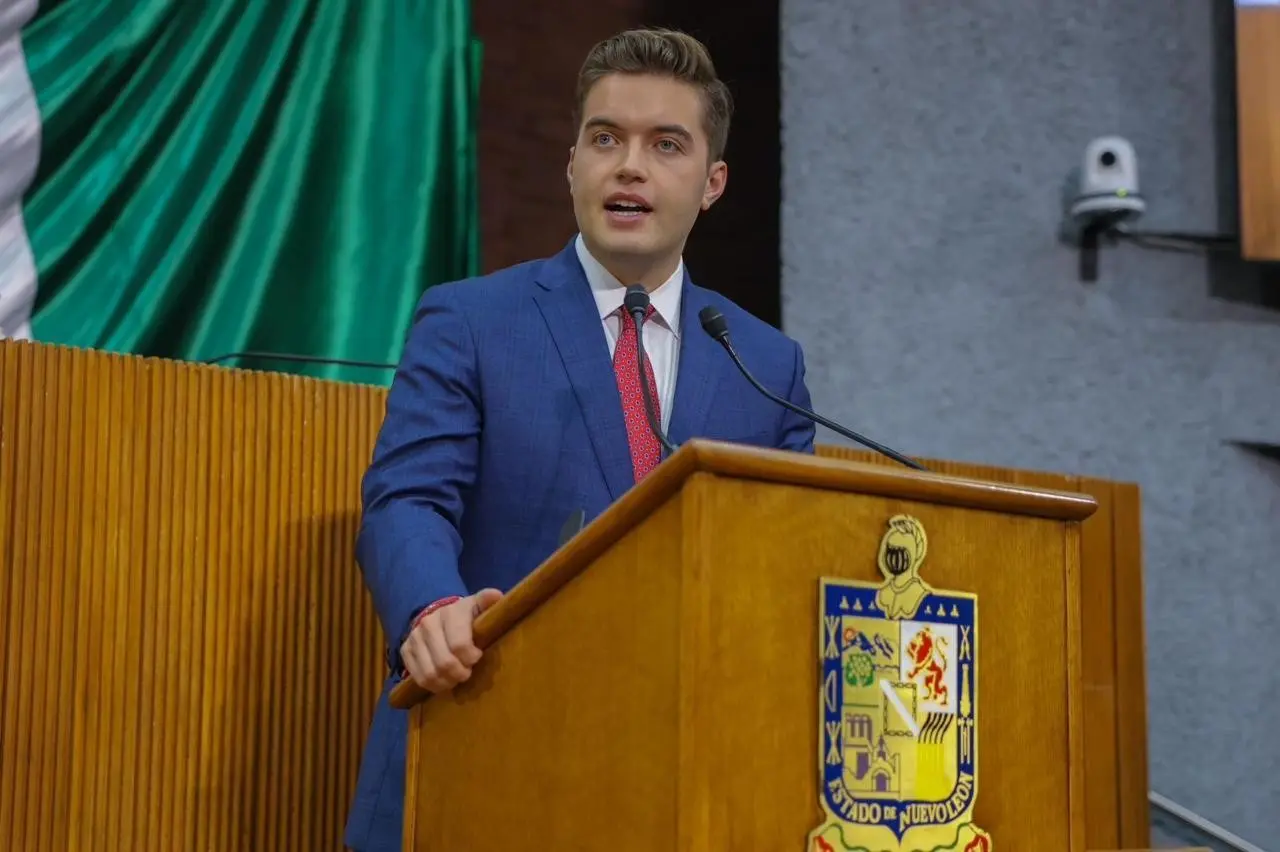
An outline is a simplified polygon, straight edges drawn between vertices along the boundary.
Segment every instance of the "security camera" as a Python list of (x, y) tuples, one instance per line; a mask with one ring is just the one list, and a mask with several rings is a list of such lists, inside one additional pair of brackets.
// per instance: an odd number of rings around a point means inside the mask
[(1070, 205), (1070, 215), (1076, 224), (1086, 228), (1106, 227), (1137, 219), (1145, 212), (1146, 206), (1139, 190), (1137, 155), (1132, 144), (1120, 136), (1105, 136), (1091, 140), (1085, 148), (1077, 192)]

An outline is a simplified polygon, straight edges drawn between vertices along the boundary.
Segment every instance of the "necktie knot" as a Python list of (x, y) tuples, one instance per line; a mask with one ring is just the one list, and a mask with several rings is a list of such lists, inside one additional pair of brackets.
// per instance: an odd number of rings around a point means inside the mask
[[(646, 306), (642, 322), (647, 322), (654, 314), (656, 309), (652, 304)], [(631, 321), (631, 315), (624, 305), (619, 307), (618, 311), (620, 318), (626, 321)]]

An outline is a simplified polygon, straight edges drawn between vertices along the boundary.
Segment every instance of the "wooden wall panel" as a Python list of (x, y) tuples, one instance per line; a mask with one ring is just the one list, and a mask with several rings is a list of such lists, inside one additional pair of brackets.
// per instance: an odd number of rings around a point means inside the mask
[[(384, 389), (0, 341), (0, 835), (0, 850), (338, 849), (370, 712), (383, 674), (381, 635), (352, 554), (359, 508), (359, 484), (383, 413)], [(1090, 492), (1104, 508), (1082, 526), (1086, 636), (1086, 828), (1090, 849), (1144, 846), (1148, 843), (1138, 490), (1131, 485), (949, 462), (928, 462), (941, 472)], [(892, 463), (848, 448), (821, 447), (824, 454), (878, 463)]]
[(1280, 9), (1273, 6), (1236, 6), (1236, 66), (1240, 209), (1243, 257), (1253, 260), (1280, 260)]
[(1139, 488), (1134, 484), (1112, 483), (1113, 505), (1112, 518), (1114, 549), (1113, 581), (1114, 607), (1116, 614), (1116, 683), (1117, 741), (1123, 758), (1118, 763), (1119, 844), (1129, 849), (1150, 844), (1149, 772), (1147, 750), (1146, 652), (1142, 560), (1141, 499)]
[(577, 73), (592, 44), (617, 32), (653, 22), (647, 10), (648, 0), (542, 0), (534, 4), (506, 0), (474, 0), (472, 11), (474, 31), (484, 45), (478, 121), (480, 240), (484, 272), (546, 256), (560, 250), (577, 230), (566, 175), (569, 149), (576, 141), (572, 114)]
[(0, 343), (0, 835), (0, 850), (338, 849), (372, 704), (383, 674), (378, 627), (351, 553), (358, 510), (358, 485), (382, 414), (383, 394), (377, 389), (12, 343)]
[[(1086, 846), (1090, 849), (1142, 848), (1150, 844), (1145, 678), (1145, 656), (1139, 489), (1135, 484), (950, 461), (920, 459), (930, 469), (944, 474), (1088, 493), (1099, 501), (1098, 511), (1081, 525), (1082, 610), (1084, 671)], [(820, 446), (819, 454), (877, 464), (897, 464), (881, 455), (846, 447)]]

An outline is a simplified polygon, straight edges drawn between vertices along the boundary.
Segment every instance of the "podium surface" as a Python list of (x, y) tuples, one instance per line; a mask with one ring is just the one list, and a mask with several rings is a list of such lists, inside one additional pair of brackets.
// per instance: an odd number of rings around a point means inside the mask
[(399, 685), (392, 703), (412, 707), (408, 747), (405, 849), (706, 850), (955, 850), (1021, 849), (1084, 850), (1079, 523), (1097, 507), (1089, 496), (693, 440), (592, 523), (476, 622), (476, 639), (486, 653), (470, 681), (428, 700), (411, 682)]

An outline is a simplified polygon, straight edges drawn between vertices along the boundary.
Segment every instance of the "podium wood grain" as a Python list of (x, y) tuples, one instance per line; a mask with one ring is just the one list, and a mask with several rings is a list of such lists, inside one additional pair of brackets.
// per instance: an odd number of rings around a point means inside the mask
[[(678, 490), (663, 480), (643, 483), (586, 531), (592, 550), (552, 558), (545, 576), (557, 591), (543, 594), (537, 576), (492, 610), (491, 645), (475, 679), (412, 710), (405, 839), (410, 849), (501, 848), (531, 844), (558, 849), (776, 850), (799, 847), (821, 818), (818, 796), (818, 579), (825, 576), (879, 582), (874, 556), (890, 515), (906, 511), (921, 519), (930, 537), (923, 578), (935, 587), (979, 594), (978, 824), (1010, 848), (1035, 848), (1050, 837), (1064, 850), (1085, 850), (1078, 525), (1094, 501), (976, 483), (962, 485), (870, 467), (791, 461), (782, 454), (718, 450), (714, 446), (677, 457), (663, 474), (683, 484)], [(464, 776), (433, 769), (466, 765)], [(627, 522), (647, 507), (648, 521)]]
[[(1014, 469), (939, 459), (925, 460), (929, 469), (957, 476), (1088, 494), (1098, 502), (1098, 510), (1081, 523), (1082, 647), (1084, 657), (1086, 840), (1089, 849), (1122, 849), (1146, 847), (1150, 841), (1150, 813), (1148, 775), (1145, 640), (1142, 569), (1141, 492), (1137, 484), (1042, 471)], [(822, 455), (884, 466), (897, 464), (871, 452), (826, 445), (818, 450)]]

